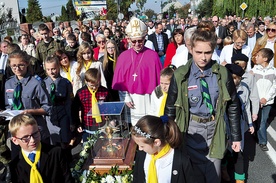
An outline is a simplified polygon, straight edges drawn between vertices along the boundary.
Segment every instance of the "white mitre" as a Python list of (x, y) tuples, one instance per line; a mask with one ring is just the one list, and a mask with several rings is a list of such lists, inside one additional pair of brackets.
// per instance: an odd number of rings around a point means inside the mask
[(130, 20), (130, 21), (125, 30), (126, 34), (130, 37), (128, 38), (138, 38), (145, 37), (147, 34), (147, 26), (139, 19), (135, 17), (132, 17)]

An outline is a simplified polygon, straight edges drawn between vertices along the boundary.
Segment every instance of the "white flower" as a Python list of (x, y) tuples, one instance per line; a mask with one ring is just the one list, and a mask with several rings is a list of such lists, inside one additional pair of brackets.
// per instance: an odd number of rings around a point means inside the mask
[(122, 183), (122, 177), (119, 175), (115, 175), (115, 176), (117, 183)]
[(106, 183), (106, 179), (103, 177), (102, 176), (101, 183)]
[(115, 181), (114, 177), (110, 175), (107, 175), (106, 178), (106, 182), (109, 183), (114, 183)]

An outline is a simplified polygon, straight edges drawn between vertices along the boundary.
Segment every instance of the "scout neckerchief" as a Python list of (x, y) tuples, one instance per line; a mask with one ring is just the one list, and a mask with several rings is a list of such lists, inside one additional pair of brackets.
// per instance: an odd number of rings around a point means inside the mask
[(166, 144), (157, 155), (151, 155), (151, 159), (152, 158), (149, 165), (148, 180), (147, 182), (150, 183), (158, 183), (157, 173), (156, 169), (156, 165), (155, 164), (156, 160), (162, 157), (167, 154), (170, 150), (171, 148), (169, 144)]
[(13, 97), (13, 108), (14, 110), (18, 110), (22, 109), (23, 105), (21, 100), (22, 88), (22, 84), (19, 80), (15, 89), (14, 88)]
[(108, 59), (112, 61), (113, 63), (114, 61), (113, 66), (113, 72), (115, 69), (116, 62), (115, 59), (110, 56), (108, 56)]
[(84, 66), (86, 71), (89, 69), (92, 63), (92, 60), (88, 61), (87, 65), (84, 60)]
[(55, 100), (55, 96), (56, 86), (54, 82), (53, 81), (50, 85), (50, 98), (53, 104), (54, 104)]
[(40, 142), (36, 151), (35, 159), (33, 163), (31, 161), (23, 151), (22, 149), (22, 154), (24, 158), (25, 161), (31, 166), (30, 175), (30, 183), (43, 183), (42, 177), (41, 176), (38, 170), (37, 169), (37, 163), (39, 162), (41, 154), (41, 144)]
[(211, 115), (213, 114), (214, 109), (212, 104), (211, 97), (209, 91), (208, 84), (205, 79), (206, 78), (202, 77), (200, 79), (200, 83), (202, 87), (202, 92), (203, 100), (209, 110)]
[(163, 99), (162, 99), (160, 108), (159, 112), (159, 116), (163, 116), (164, 114), (164, 112), (166, 101), (168, 94), (166, 92), (162, 91), (163, 95)]
[(88, 87), (87, 87), (92, 96), (91, 95), (91, 100), (92, 114), (92, 118), (95, 118), (96, 122), (97, 123), (103, 122), (102, 121), (99, 109), (97, 102), (96, 94), (97, 90), (93, 90)]
[(72, 82), (71, 75), (70, 76), (70, 71), (71, 69), (69, 64), (68, 68), (67, 70), (64, 66), (63, 69), (66, 74), (67, 78), (70, 82)]

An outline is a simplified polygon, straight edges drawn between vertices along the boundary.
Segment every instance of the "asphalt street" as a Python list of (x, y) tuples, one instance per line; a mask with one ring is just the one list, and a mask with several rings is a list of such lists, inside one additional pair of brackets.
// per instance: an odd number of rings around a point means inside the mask
[(268, 145), (269, 151), (266, 152), (262, 151), (258, 145), (256, 147), (256, 155), (254, 161), (250, 162), (249, 167), (248, 175), (248, 179), (247, 183), (276, 183), (276, 116), (276, 109), (272, 108), (270, 115), (271, 116), (269, 120), (268, 119), (269, 126), (267, 130), (268, 142), (267, 147)]

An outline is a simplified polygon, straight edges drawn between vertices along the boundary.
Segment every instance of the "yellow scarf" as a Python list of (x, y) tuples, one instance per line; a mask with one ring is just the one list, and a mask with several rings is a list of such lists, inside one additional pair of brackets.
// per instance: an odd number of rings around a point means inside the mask
[(157, 173), (155, 164), (156, 160), (162, 157), (167, 154), (170, 150), (171, 148), (169, 144), (166, 144), (162, 149), (157, 155), (151, 155), (152, 158), (149, 165), (148, 180), (147, 182), (150, 183), (158, 183)]
[(159, 112), (159, 116), (163, 116), (164, 114), (164, 112), (166, 101), (168, 94), (166, 92), (162, 91), (163, 93), (163, 97), (160, 108)]
[(95, 118), (96, 122), (97, 123), (103, 122), (102, 121), (102, 120), (99, 109), (97, 102), (96, 95), (97, 90), (93, 90), (88, 87), (87, 87), (92, 96), (91, 99), (92, 114), (92, 118)]
[(110, 56), (108, 56), (108, 59), (112, 61), (113, 63), (114, 61), (113, 66), (113, 72), (115, 69), (116, 63), (115, 59), (114, 59)]
[(84, 60), (84, 66), (86, 71), (89, 69), (92, 63), (92, 60), (91, 60), (87, 62), (89, 63), (87, 65), (85, 62)]
[(42, 177), (41, 176), (38, 170), (37, 169), (37, 164), (40, 159), (41, 153), (41, 144), (40, 142), (36, 151), (36, 155), (35, 158), (34, 163), (32, 163), (24, 152), (22, 150), (22, 154), (26, 162), (31, 166), (30, 175), (30, 183), (43, 183)]
[(70, 73), (71, 68), (70, 70), (70, 64), (67, 70), (64, 66), (63, 69), (67, 76), (67, 78), (71, 83), (72, 81)]

